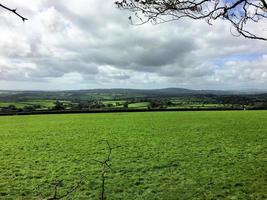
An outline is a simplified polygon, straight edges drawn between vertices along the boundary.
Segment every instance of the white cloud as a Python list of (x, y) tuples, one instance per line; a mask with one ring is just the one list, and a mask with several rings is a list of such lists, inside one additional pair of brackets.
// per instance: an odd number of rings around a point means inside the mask
[[(141, 26), (131, 26), (127, 20), (127, 13), (116, 9), (112, 1), (101, 0), (79, 1), (71, 0), (67, 2), (62, 0), (55, 1), (51, 0), (27, 0), (23, 1), (15, 0), (6, 0), (2, 3), (12, 7), (18, 7), (20, 12), (30, 19), (23, 24), (20, 19), (10, 13), (0, 9), (0, 89), (27, 89), (70, 89), (116, 87), (146, 88), (181, 87), (217, 89), (260, 88), (266, 88), (267, 70), (267, 43), (265, 42), (233, 37), (230, 32), (230, 26), (221, 21), (215, 23), (212, 27), (201, 21), (192, 21), (188, 20), (169, 23), (155, 26), (148, 24)], [(258, 32), (266, 35), (267, 29), (252, 25)]]

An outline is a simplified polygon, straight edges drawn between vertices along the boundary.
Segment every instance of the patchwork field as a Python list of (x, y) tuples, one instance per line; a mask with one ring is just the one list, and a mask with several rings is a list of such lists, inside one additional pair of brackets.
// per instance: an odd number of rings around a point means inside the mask
[(59, 194), (64, 194), (83, 177), (81, 186), (65, 199), (99, 199), (101, 188), (101, 180), (102, 166), (92, 159), (103, 160), (108, 152), (105, 143), (101, 140), (107, 140), (112, 147), (119, 146), (112, 151), (111, 170), (107, 172), (105, 191), (106, 199), (143, 199), (147, 200), (162, 199), (252, 199), (267, 199), (267, 111), (237, 111), (213, 112), (169, 112), (135, 113), (86, 114), (68, 115), (11, 116), (0, 118), (0, 199), (47, 199), (53, 197), (54, 191), (53, 183), (59, 181), (63, 183), (59, 189)]

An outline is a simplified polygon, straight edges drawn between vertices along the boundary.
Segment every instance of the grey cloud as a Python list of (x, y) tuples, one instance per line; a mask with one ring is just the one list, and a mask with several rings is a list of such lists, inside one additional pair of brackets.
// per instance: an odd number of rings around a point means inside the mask
[[(63, 82), (72, 78), (73, 72), (82, 75), (71, 80), (79, 81), (76, 86), (85, 85), (90, 81), (102, 86), (112, 84), (119, 86), (122, 82), (132, 87), (136, 85), (154, 85), (158, 87), (171, 86), (209, 87), (213, 85), (219, 88), (224, 86), (224, 81), (232, 82), (230, 84), (241, 86), (235, 82), (243, 82), (247, 81), (260, 86), (264, 81), (266, 70), (265, 57), (258, 61), (246, 61), (245, 57), (239, 62), (229, 65), (226, 61), (231, 61), (233, 56), (243, 54), (257, 54), (262, 55), (267, 53), (267, 45), (261, 42), (232, 37), (229, 31), (229, 26), (222, 23), (210, 27), (206, 24), (198, 21), (183, 21), (155, 26), (149, 24), (142, 26), (130, 26), (127, 20), (127, 13), (115, 9), (112, 1), (100, 0), (87, 1), (83, 0), (79, 1), (70, 0), (67, 5), (63, 0), (54, 1), (50, 0), (43, 0), (27, 8), (26, 12), (32, 19), (24, 25), (19, 25), (12, 19), (12, 26), (8, 28), (8, 23), (0, 23), (0, 70), (0, 79), (8, 81), (49, 81), (52, 85), (52, 80), (57, 80), (61, 78)], [(218, 69), (215, 60), (225, 60)], [(16, 4), (19, 0), (9, 0)], [(0, 18), (1, 20), (6, 22), (7, 18)], [(36, 67), (26, 67), (29, 64)]]
[(53, 60), (46, 59), (42, 60), (38, 60), (34, 63), (39, 67), (35, 70), (30, 71), (29, 76), (34, 77), (44, 78), (47, 77), (60, 77), (64, 75), (64, 74), (76, 72), (83, 74), (87, 74), (94, 75), (98, 73), (98, 69), (96, 65), (95, 64), (85, 63), (83, 61), (65, 60), (64, 61), (60, 60)]

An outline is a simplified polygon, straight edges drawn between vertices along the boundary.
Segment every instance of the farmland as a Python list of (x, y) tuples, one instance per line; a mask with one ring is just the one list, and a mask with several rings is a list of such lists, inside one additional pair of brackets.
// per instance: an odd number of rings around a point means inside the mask
[(165, 88), (167, 89), (147, 90), (121, 89), (106, 89), (86, 90), (64, 91), (7, 91), (0, 93), (0, 114), (36, 113), (54, 112), (58, 111), (75, 112), (79, 113), (84, 112), (100, 111), (143, 110), (231, 110), (240, 110), (244, 109), (249, 110), (254, 110), (267, 109), (267, 92), (261, 91), (264, 93), (249, 93), (233, 91), (213, 91), (191, 90), (179, 88)]
[(174, 112), (85, 114), (63, 115), (9, 116), (0, 118), (0, 199), (41, 199), (53, 196), (53, 181), (60, 180), (64, 183), (59, 189), (59, 193), (64, 193), (83, 177), (81, 186), (68, 197), (72, 199), (99, 199), (101, 180), (101, 165), (92, 159), (102, 160), (107, 155), (106, 144), (101, 140), (108, 140), (111, 146), (120, 146), (112, 151), (111, 170), (107, 172), (106, 185), (106, 199), (266, 199), (267, 184), (266, 180), (267, 172), (266, 156), (267, 142), (267, 111), (215, 111), (213, 112)]

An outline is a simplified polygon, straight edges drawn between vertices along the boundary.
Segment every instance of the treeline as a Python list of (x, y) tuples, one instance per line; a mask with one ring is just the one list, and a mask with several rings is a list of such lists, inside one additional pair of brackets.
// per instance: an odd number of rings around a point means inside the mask
[(76, 99), (72, 102), (68, 102), (61, 100), (55, 100), (53, 106), (49, 107), (45, 107), (37, 104), (31, 105), (26, 105), (23, 107), (16, 107), (16, 105), (12, 105), (4, 106), (0, 107), (0, 113), (12, 113), (44, 111), (79, 111), (102, 110), (117, 110), (121, 109), (125, 110), (129, 109), (137, 109), (132, 107), (128, 105), (139, 103), (145, 103), (142, 109), (152, 110), (153, 109), (177, 109), (181, 108), (196, 109), (207, 109), (206, 105), (212, 104), (216, 105), (212, 108), (225, 109), (267, 109), (267, 96), (265, 95), (244, 96), (238, 95), (194, 95), (196, 96), (191, 96), (179, 98), (173, 98), (159, 97), (155, 98), (143, 97), (138, 97), (126, 98), (118, 100), (111, 100), (107, 101), (96, 99), (84, 100)]
[(227, 106), (230, 107), (234, 108), (239, 107), (237, 108), (252, 109), (267, 109), (267, 98), (265, 95), (255, 96), (248, 96), (233, 95), (229, 96), (216, 96), (215, 95), (214, 100), (225, 107)]
[(39, 105), (29, 105), (22, 107), (24, 108), (19, 108), (14, 105), (10, 104), (12, 105), (5, 106), (0, 108), (0, 111), (5, 113), (6, 112), (32, 112), (38, 110), (42, 109), (41, 108), (41, 106)]

